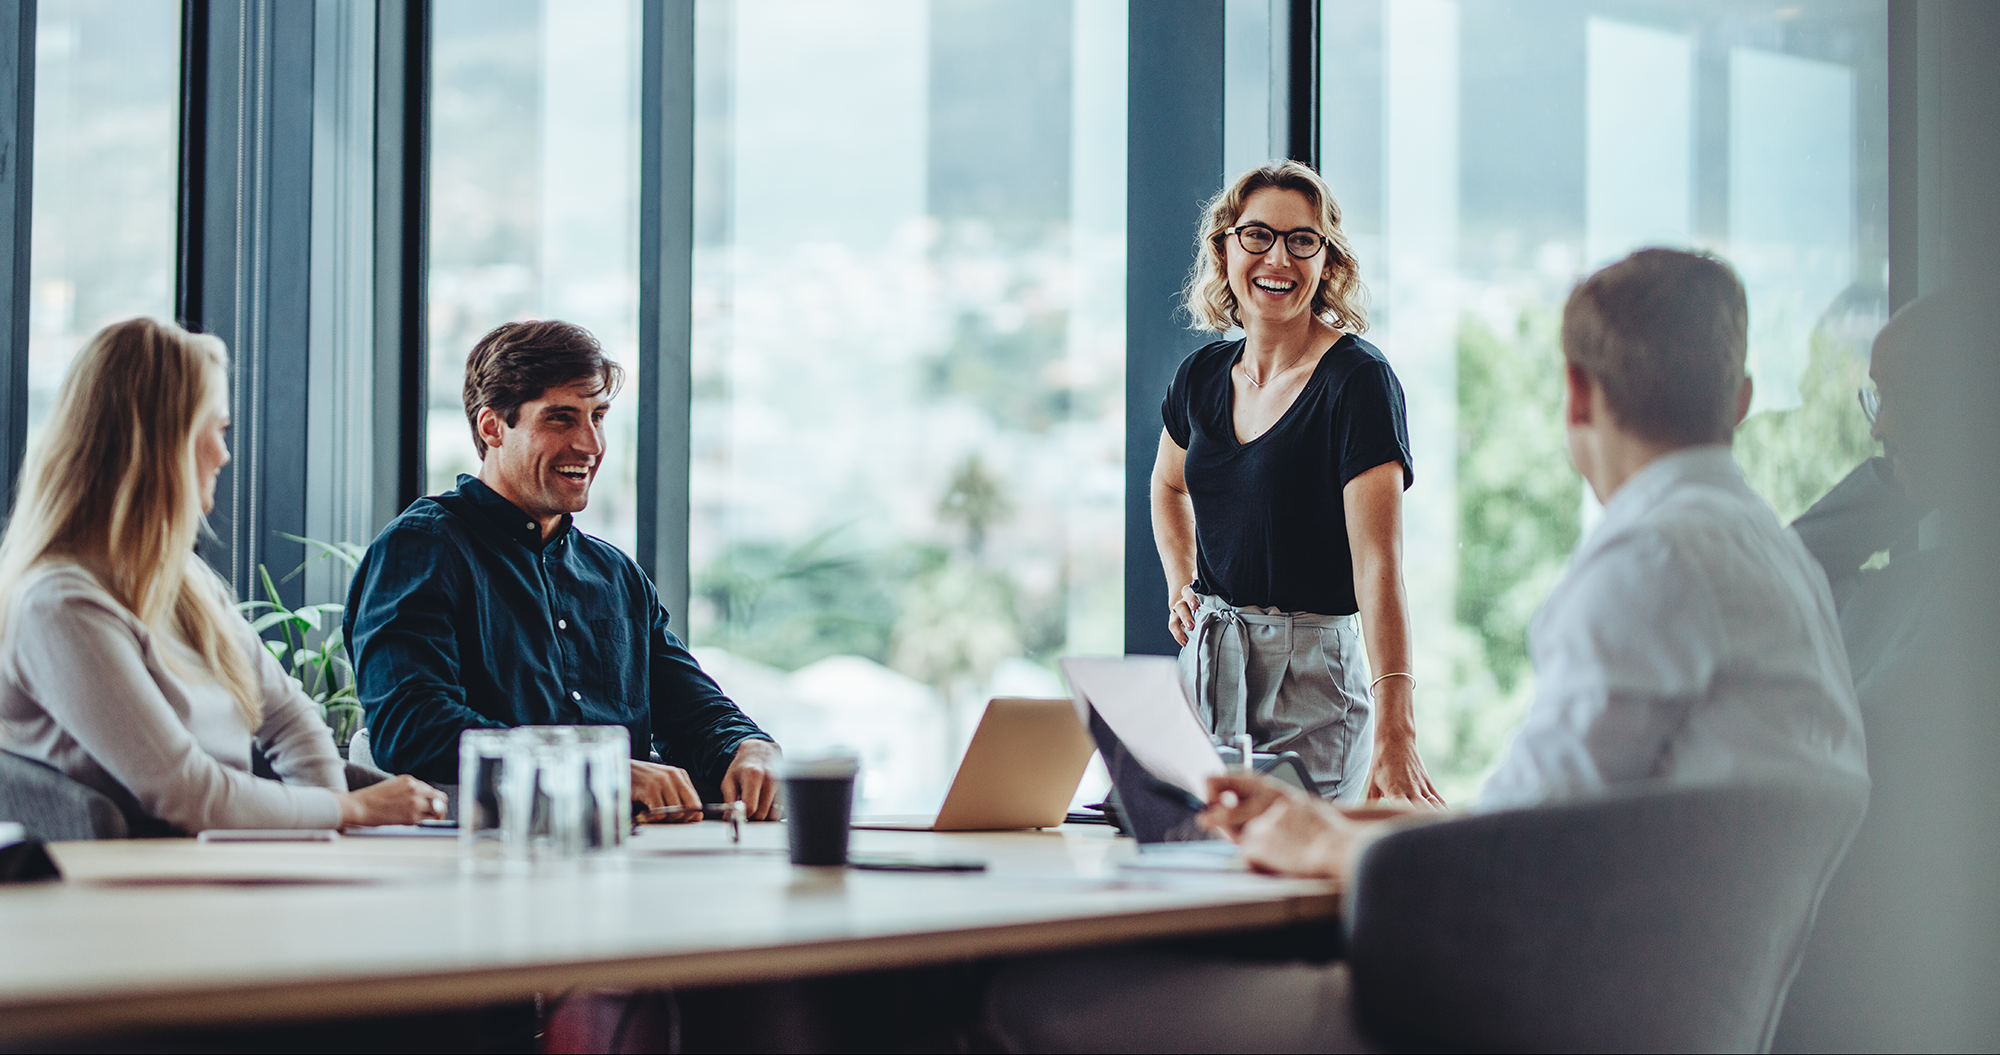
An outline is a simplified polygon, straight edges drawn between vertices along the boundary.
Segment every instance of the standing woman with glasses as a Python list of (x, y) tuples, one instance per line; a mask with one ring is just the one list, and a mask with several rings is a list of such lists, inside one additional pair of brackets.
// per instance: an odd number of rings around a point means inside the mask
[(1336, 799), (1397, 799), (1442, 807), (1416, 750), (1413, 687), (1401, 553), (1402, 492), (1413, 479), (1401, 386), (1380, 351), (1357, 335), (1367, 328), (1358, 267), (1340, 227), (1340, 211), (1322, 177), (1305, 165), (1283, 160), (1251, 170), (1209, 203), (1183, 299), (1196, 324), (1218, 332), (1241, 326), (1245, 337), (1208, 344), (1182, 362), (1162, 406), (1164, 425), (1151, 484), (1152, 521), (1168, 585), (1171, 631), (1181, 646), (1181, 674), (1211, 731), (1226, 738), (1248, 732), (1260, 751), (1298, 751), (1323, 794)]

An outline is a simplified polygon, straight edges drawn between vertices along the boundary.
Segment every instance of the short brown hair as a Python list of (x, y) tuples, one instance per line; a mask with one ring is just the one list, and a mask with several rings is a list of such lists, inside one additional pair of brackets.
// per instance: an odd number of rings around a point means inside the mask
[(1225, 232), (1241, 217), (1247, 199), (1257, 191), (1276, 188), (1301, 193), (1317, 215), (1321, 235), (1327, 239), (1325, 273), (1315, 292), (1311, 312), (1334, 328), (1358, 334), (1367, 331), (1365, 296), (1358, 265), (1341, 226), (1341, 212), (1329, 186), (1315, 170), (1297, 161), (1277, 160), (1247, 171), (1208, 203), (1197, 239), (1196, 258), (1182, 291), (1184, 308), (1197, 326), (1219, 332), (1241, 324), (1237, 299), (1227, 282)]
[(1590, 276), (1571, 293), (1563, 311), (1561, 342), (1566, 361), (1588, 373), (1602, 388), (1611, 411), (1620, 426), (1652, 442), (1686, 445), (1727, 442), (1736, 424), (1736, 403), (1745, 373), (1748, 313), (1745, 289), (1730, 265), (1710, 254), (1656, 248), (1640, 250)]
[(491, 407), (510, 428), (518, 424), (521, 405), (541, 397), (548, 389), (596, 379), (599, 393), (614, 397), (623, 383), (623, 368), (605, 355), (599, 341), (585, 328), (555, 319), (506, 323), (491, 330), (476, 343), (467, 358), (463, 394), (466, 415), (482, 460), (487, 447), (476, 426), (480, 409)]

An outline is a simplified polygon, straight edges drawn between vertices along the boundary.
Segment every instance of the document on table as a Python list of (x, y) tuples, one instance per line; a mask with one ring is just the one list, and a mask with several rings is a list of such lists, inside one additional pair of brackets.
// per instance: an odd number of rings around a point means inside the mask
[(1181, 787), (1200, 800), (1207, 797), (1206, 779), (1227, 770), (1188, 702), (1180, 682), (1176, 660), (1155, 656), (1129, 656), (1112, 658), (1063, 658), (1060, 664), (1080, 710), (1086, 703), (1095, 709), (1133, 757), (1155, 777)]

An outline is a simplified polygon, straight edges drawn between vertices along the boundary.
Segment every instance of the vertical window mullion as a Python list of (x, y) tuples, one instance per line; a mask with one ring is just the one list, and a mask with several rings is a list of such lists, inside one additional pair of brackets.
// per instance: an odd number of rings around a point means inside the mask
[(10, 506), (26, 443), (32, 194), (32, 154), (37, 4), (32, 0), (23, 0), (0, 9), (0, 214), (0, 313), (0, 332), (10, 340), (10, 352), (0, 373), (0, 480)]
[(646, 2), (642, 14), (640, 248), (640, 394), (637, 558), (658, 588), (663, 603), (685, 624), (689, 593), (688, 565), (693, 204), (694, 184), (694, 4)]

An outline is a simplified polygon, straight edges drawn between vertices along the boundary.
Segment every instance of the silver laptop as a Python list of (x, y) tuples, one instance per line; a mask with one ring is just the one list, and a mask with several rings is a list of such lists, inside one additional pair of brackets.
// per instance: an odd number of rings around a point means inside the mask
[(999, 697), (989, 701), (940, 810), (934, 815), (856, 816), (851, 826), (864, 829), (955, 831), (1004, 830), (1060, 826), (1095, 748), (1070, 699)]

